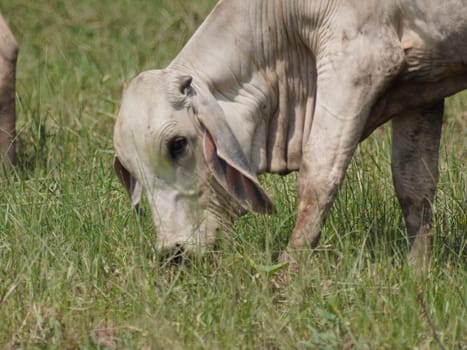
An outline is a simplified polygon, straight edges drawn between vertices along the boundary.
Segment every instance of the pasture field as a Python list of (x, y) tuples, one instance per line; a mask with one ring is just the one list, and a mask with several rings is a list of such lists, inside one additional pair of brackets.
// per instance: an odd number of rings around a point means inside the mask
[(467, 349), (467, 254), (466, 250), (467, 212), (466, 163), (467, 93), (448, 99), (441, 151), (441, 176), (435, 205), (434, 248), (429, 271), (419, 278), (410, 273), (405, 258), (407, 249), (402, 216), (394, 193), (390, 172), (390, 128), (384, 126), (361, 145), (350, 167), (346, 181), (326, 223), (319, 248), (301, 263), (297, 274), (287, 283), (281, 283), (274, 265), (278, 252), (284, 248), (294, 223), (296, 176), (264, 176), (260, 179), (274, 199), (278, 213), (273, 216), (248, 215), (236, 223), (234, 236), (221, 238), (218, 249), (204, 257), (176, 267), (163, 262), (154, 252), (155, 234), (149, 216), (139, 219), (132, 213), (128, 198), (113, 173), (112, 129), (124, 85), (141, 70), (165, 66), (181, 48), (214, 4), (214, 0), (181, 1), (177, 0), (1, 0), (0, 9), (20, 43), (17, 79), (17, 101), (19, 166), (1, 174), (0, 183), (0, 349)]

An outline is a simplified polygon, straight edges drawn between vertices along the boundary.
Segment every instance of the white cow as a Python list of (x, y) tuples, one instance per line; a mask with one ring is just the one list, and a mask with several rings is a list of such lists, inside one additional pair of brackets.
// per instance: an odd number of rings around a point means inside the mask
[(143, 189), (148, 197), (157, 234), (157, 245), (160, 250), (202, 252), (214, 243), (218, 229), (228, 229), (232, 221), (246, 210), (269, 214), (272, 208), (271, 201), (258, 182), (255, 175), (266, 172), (279, 173), (300, 172), (298, 188), (299, 198), (297, 221), (287, 248), (280, 258), (287, 261), (297, 251), (317, 245), (326, 213), (334, 200), (356, 146), (381, 124), (392, 119), (393, 133), (392, 169), (396, 192), (403, 210), (409, 236), (414, 240), (410, 254), (416, 264), (422, 263), (430, 248), (431, 206), (438, 178), (438, 152), (442, 122), (444, 98), (467, 87), (467, 7), (464, 0), (328, 0), (224, 0), (219, 3), (182, 50), (166, 69), (143, 72), (130, 83), (124, 95), (114, 132), (115, 169), (130, 193), (134, 206), (138, 203)]

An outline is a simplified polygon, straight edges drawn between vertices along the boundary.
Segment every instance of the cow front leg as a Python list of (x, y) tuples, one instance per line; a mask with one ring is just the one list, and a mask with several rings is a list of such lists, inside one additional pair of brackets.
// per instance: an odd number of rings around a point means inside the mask
[(367, 115), (363, 114), (350, 119), (340, 118), (337, 114), (329, 113), (329, 109), (323, 106), (317, 106), (317, 110), (310, 135), (310, 139), (303, 152), (298, 183), (298, 205), (297, 220), (286, 250), (280, 257), (280, 261), (288, 261), (291, 257), (296, 256), (303, 250), (316, 247), (319, 241), (321, 229), (328, 211), (334, 200), (343, 181), (349, 163), (359, 142), (363, 125)]
[[(304, 132), (304, 138), (298, 188), (299, 194), (297, 220), (286, 251), (281, 255), (280, 260), (287, 261), (302, 250), (315, 247), (319, 241), (322, 224), (343, 180), (347, 168), (359, 142), (368, 119), (371, 108), (403, 66), (403, 53), (396, 40), (364, 37), (359, 36), (336, 56), (325, 56), (318, 64), (316, 104), (310, 130)], [(372, 51), (364, 50), (371, 47)], [(393, 46), (393, 51), (387, 49)]]
[(431, 246), (432, 204), (438, 180), (438, 166), (439, 148), (444, 108), (444, 100), (424, 111), (412, 111), (400, 115), (392, 121), (393, 134), (392, 149), (392, 166), (393, 180), (397, 196), (403, 211), (411, 248), (409, 255), (409, 262), (419, 273), (425, 267)]
[(15, 111), (15, 79), (16, 63), (18, 48), (14, 37), (1, 15), (0, 16), (0, 162), (3, 161), (7, 164), (16, 164), (16, 153), (15, 144), (16, 139), (15, 124), (16, 120)]

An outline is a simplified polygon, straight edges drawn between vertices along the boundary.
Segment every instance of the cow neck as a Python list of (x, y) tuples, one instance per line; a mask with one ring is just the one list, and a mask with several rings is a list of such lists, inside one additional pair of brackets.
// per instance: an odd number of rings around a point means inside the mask
[[(226, 120), (242, 147), (255, 172), (287, 173), (299, 169), (303, 145), (310, 131), (314, 108), (316, 84), (316, 66), (315, 53), (317, 43), (318, 27), (322, 24), (314, 13), (318, 13), (320, 9), (314, 9), (300, 1), (285, 2), (268, 0), (250, 2), (236, 1), (220, 2), (195, 33), (169, 67), (194, 76), (194, 82), (207, 86), (225, 112)], [(297, 24), (301, 19), (303, 23), (302, 28)], [(296, 11), (303, 11), (299, 16)]]

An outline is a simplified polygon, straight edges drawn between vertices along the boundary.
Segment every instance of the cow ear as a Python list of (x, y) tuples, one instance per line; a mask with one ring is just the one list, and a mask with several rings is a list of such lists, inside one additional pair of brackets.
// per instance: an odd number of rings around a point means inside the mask
[(200, 122), (203, 127), (203, 146), (204, 156), (210, 170), (219, 184), (245, 209), (254, 211), (260, 213), (271, 213), (273, 210), (273, 205), (271, 200), (264, 190), (263, 190), (244, 155), (241, 147), (226, 121), (224, 112), (213, 96), (209, 93), (205, 93), (201, 95), (197, 93), (193, 98), (193, 106)]
[(179, 92), (184, 95), (189, 95), (192, 91), (192, 77), (188, 75), (183, 76), (179, 77)]
[(273, 205), (269, 197), (262, 188), (254, 175), (251, 174), (250, 170), (240, 165), (230, 157), (221, 155), (217, 146), (208, 130), (205, 130), (203, 137), (203, 149), (205, 158), (209, 168), (216, 179), (229, 194), (237, 200), (244, 209), (250, 210), (264, 214), (273, 212)]
[(141, 214), (142, 213), (139, 207), (139, 203), (141, 199), (142, 189), (141, 185), (122, 164), (117, 156), (115, 156), (114, 161), (114, 169), (117, 176), (126, 189), (130, 197), (131, 201), (131, 205), (133, 209), (137, 212)]

